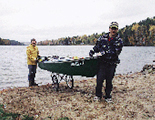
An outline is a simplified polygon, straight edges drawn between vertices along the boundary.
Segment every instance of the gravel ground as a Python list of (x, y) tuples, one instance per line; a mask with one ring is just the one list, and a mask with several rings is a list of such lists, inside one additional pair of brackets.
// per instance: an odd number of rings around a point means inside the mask
[[(106, 103), (103, 98), (99, 103), (92, 100), (95, 94), (96, 79), (83, 80), (79, 80), (74, 82), (74, 88), (70, 89), (66, 88), (66, 83), (62, 82), (60, 84), (60, 89), (57, 93), (51, 84), (49, 84), (37, 87), (27, 87), (7, 89), (0, 91), (0, 104), (3, 104), (6, 112), (18, 113), (22, 115), (28, 115), (32, 116), (37, 120), (51, 120), (49, 119), (55, 120), (59, 118), (66, 117), (70, 118), (72, 120), (101, 120), (105, 119), (112, 120), (128, 120), (126, 119), (135, 120), (144, 120), (142, 119), (155, 120), (155, 74), (154, 70), (147, 69), (146, 65), (145, 68), (140, 72), (135, 73), (131, 74), (121, 75), (116, 75), (113, 80), (113, 86), (112, 97), (113, 103)], [(103, 88), (103, 94), (104, 92), (104, 86)]]

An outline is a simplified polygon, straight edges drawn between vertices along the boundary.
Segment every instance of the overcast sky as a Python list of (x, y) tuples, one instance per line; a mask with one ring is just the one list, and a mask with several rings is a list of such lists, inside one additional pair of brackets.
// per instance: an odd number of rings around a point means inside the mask
[(152, 18), (155, 14), (155, 0), (0, 0), (0, 37), (5, 39), (16, 40), (20, 42), (29, 42), (31, 38), (36, 38), (37, 41), (56, 39), (63, 37), (82, 35), (87, 34), (85, 35), (90, 35), (96, 33), (108, 32), (108, 28), (111, 21), (117, 21), (119, 24), (119, 28), (123, 28), (127, 25), (131, 25), (134, 22), (138, 22), (147, 18), (148, 17)]

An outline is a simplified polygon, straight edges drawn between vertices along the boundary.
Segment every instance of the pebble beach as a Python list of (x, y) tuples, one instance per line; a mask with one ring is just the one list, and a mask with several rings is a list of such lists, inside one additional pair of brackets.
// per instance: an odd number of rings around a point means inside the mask
[[(71, 120), (120, 120), (154, 120), (155, 118), (155, 65), (145, 65), (142, 71), (130, 74), (118, 74), (114, 76), (113, 82), (113, 86), (112, 97), (113, 103), (108, 103), (103, 99), (100, 101), (93, 101), (95, 94), (96, 78), (80, 80), (75, 80), (74, 84), (74, 88), (72, 89), (67, 88), (65, 82), (60, 82), (60, 88), (58, 92), (54, 90), (52, 84), (49, 84), (36, 87), (22, 87), (5, 89), (0, 92), (0, 104), (4, 104), (4, 110), (7, 112), (19, 113), (22, 120), (22, 116), (25, 115), (33, 116), (35, 120), (56, 120), (59, 118), (67, 117)], [(104, 86), (103, 88), (103, 94), (104, 92)]]

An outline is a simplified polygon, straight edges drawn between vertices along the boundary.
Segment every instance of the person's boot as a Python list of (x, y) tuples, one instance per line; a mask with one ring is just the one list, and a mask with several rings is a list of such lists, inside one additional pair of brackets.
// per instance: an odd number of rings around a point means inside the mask
[(33, 79), (32, 84), (32, 86), (38, 86), (38, 83), (37, 85)]

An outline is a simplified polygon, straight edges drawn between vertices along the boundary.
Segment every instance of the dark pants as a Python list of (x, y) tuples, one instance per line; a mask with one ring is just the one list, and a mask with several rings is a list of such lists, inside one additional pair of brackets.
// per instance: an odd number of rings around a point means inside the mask
[(102, 97), (102, 93), (103, 81), (106, 80), (105, 96), (106, 98), (110, 98), (111, 97), (110, 95), (113, 87), (112, 82), (113, 77), (114, 77), (116, 66), (115, 64), (112, 65), (104, 62), (100, 62), (98, 67), (97, 80), (96, 92), (96, 96), (100, 97), (100, 98)]
[(29, 72), (28, 77), (29, 82), (30, 81), (34, 81), (36, 70), (36, 65), (28, 65)]

